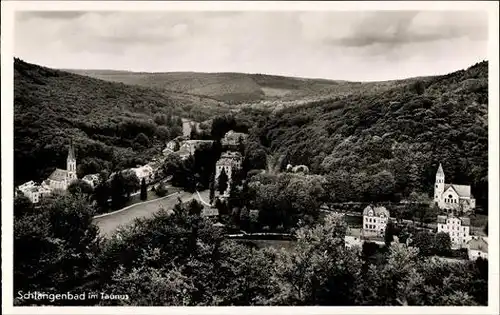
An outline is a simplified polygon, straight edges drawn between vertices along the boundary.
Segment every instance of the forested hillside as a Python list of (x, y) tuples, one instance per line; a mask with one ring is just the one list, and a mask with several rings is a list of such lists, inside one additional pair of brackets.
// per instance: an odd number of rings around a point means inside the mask
[(130, 166), (150, 160), (152, 154), (160, 152), (166, 140), (182, 133), (180, 117), (184, 117), (199, 120), (228, 111), (222, 103), (210, 99), (126, 85), (119, 83), (112, 83), (31, 64), (15, 58), (14, 65), (14, 137), (15, 184), (32, 179), (37, 180), (44, 178), (56, 167), (64, 167), (67, 153), (67, 145), (70, 137), (74, 139), (78, 157), (78, 170), (80, 174), (97, 172), (103, 169), (113, 169)]
[[(443, 163), (447, 183), (470, 184), (480, 207), (487, 207), (488, 119), (488, 63), (482, 62), (469, 68), (446, 75), (389, 82), (358, 83), (315, 80), (299, 84), (300, 79), (258, 75), (234, 74), (238, 77), (251, 78), (259, 87), (295, 89), (301, 93), (307, 90), (306, 83), (313, 87), (309, 91), (315, 90), (322, 83), (339, 86), (351, 86), (347, 93), (339, 93), (324, 100), (278, 110), (274, 107), (267, 110), (243, 107), (232, 115), (251, 132), (247, 150), (250, 165), (259, 168), (266, 164), (266, 156), (284, 156), (280, 159), (283, 168), (288, 164), (306, 164), (314, 173), (327, 175), (335, 200), (373, 200), (374, 196), (406, 198), (413, 192), (431, 195), (438, 164)], [(34, 174), (44, 176), (55, 166), (64, 166), (67, 138), (71, 136), (77, 137), (77, 148), (85, 158), (79, 160), (80, 172), (91, 172), (104, 168), (114, 168), (134, 164), (158, 151), (163, 140), (179, 132), (174, 117), (185, 116), (203, 120), (229, 111), (230, 107), (213, 99), (165, 91), (161, 89), (166, 81), (153, 80), (156, 90), (105, 82), (90, 78), (31, 65), (18, 60), (15, 64), (15, 141), (16, 181), (32, 179)], [(194, 89), (204, 84), (201, 74), (166, 75), (183, 91), (188, 82)], [(238, 89), (242, 81), (235, 80), (231, 91), (248, 91)], [(124, 75), (128, 72), (101, 72), (107, 75)], [(137, 73), (127, 73), (136, 79)], [(215, 82), (226, 82), (219, 77)]]
[(429, 78), (374, 93), (352, 95), (290, 108), (275, 113), (272, 117), (254, 118), (253, 111), (244, 111), (239, 114), (242, 121), (251, 121), (258, 126), (251, 129), (252, 148), (264, 150), (269, 154), (283, 155), (282, 169), (287, 163), (308, 165), (313, 172), (328, 175), (337, 201), (370, 199), (374, 196), (391, 195), (398, 197), (408, 197), (412, 192), (432, 194), (436, 171), (440, 161), (443, 165), (447, 183), (467, 184), (472, 186), (472, 191), (480, 206), (486, 207), (488, 191), (488, 127), (487, 123), (488, 95), (488, 62), (481, 62), (466, 70)]
[[(276, 101), (291, 102), (299, 100), (309, 101), (334, 95), (345, 95), (356, 93), (372, 92), (376, 90), (390, 88), (400, 84), (406, 84), (408, 80), (377, 82), (367, 82), (367, 83), (332, 80), (297, 78), (272, 75), (237, 73), (207, 73), (185, 72), (151, 73), (144, 73), (125, 71), (97, 70), (67, 70), (67, 71), (109, 81), (154, 88), (193, 95), (199, 95), (223, 101), (229, 104), (249, 104)], [(271, 103), (274, 107), (279, 104)]]

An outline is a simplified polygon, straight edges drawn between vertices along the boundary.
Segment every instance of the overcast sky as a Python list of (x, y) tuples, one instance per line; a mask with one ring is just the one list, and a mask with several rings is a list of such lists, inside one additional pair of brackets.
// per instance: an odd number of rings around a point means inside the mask
[(17, 12), (15, 24), (14, 50), (16, 56), (30, 62), (54, 68), (99, 69), (110, 69), (155, 72), (184, 71), (211, 72), (246, 72), (361, 81), (394, 79), (433, 74), (442, 74), (465, 68), (487, 58), (488, 18), (486, 12), (444, 11), (420, 11), (283, 12), (64, 12)]

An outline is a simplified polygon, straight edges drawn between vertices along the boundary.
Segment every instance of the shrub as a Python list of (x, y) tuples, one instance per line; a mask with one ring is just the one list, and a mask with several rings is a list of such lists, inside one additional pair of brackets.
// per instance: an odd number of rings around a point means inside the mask
[(155, 188), (155, 192), (157, 196), (162, 197), (166, 196), (168, 191), (164, 184), (162, 183), (161, 183)]

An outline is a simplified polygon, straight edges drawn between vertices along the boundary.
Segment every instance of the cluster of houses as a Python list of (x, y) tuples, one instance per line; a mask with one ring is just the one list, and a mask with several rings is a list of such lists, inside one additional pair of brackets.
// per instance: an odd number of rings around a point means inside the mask
[[(16, 192), (24, 194), (34, 204), (39, 203), (42, 198), (55, 193), (64, 193), (70, 184), (78, 179), (76, 172), (76, 165), (77, 161), (73, 144), (71, 142), (69, 146), (66, 167), (66, 169), (62, 169), (56, 168), (47, 179), (38, 184), (33, 181), (30, 181), (18, 186)], [(162, 163), (162, 161), (156, 159), (144, 165), (122, 171), (125, 172), (130, 171), (135, 173), (140, 181), (145, 180), (147, 184), (154, 180), (155, 176), (160, 168)], [(89, 184), (93, 188), (99, 184), (100, 178), (99, 174), (89, 174), (80, 179)], [(112, 173), (110, 177), (111, 178), (116, 173)]]
[[(56, 193), (64, 193), (70, 184), (78, 179), (76, 171), (77, 161), (73, 144), (71, 140), (68, 150), (66, 169), (56, 168), (48, 178), (39, 184), (32, 181), (27, 182), (17, 187), (16, 194), (22, 193), (30, 199), (32, 203), (39, 203), (43, 197)], [(153, 182), (168, 154), (173, 153), (177, 154), (181, 159), (185, 159), (194, 154), (197, 149), (203, 145), (210, 145), (214, 142), (211, 140), (188, 140), (183, 137), (180, 137), (168, 142), (163, 152), (164, 158), (155, 158), (150, 162), (144, 165), (139, 165), (121, 172), (134, 172), (140, 181), (145, 180), (146, 184)], [(246, 134), (229, 131), (220, 142), (225, 150), (216, 165), (216, 181), (224, 168), (224, 170), (230, 181), (233, 170), (241, 168), (242, 158), (241, 154), (236, 151), (247, 136)], [(98, 186), (100, 179), (100, 174), (88, 174), (81, 178), (81, 179), (92, 187)], [(229, 195), (230, 182), (227, 189), (223, 196)], [(110, 175), (111, 179), (116, 173)]]
[[(227, 188), (220, 197), (228, 197), (231, 185), (232, 174), (236, 171), (241, 169), (242, 165), (243, 157), (239, 151), (240, 147), (246, 140), (248, 135), (230, 130), (224, 136), (221, 140), (223, 151), (220, 158), (216, 163), (215, 183), (218, 183), (219, 176), (224, 172), (228, 178), (228, 183)], [(185, 159), (194, 154), (197, 149), (204, 145), (212, 145), (214, 140), (187, 140), (183, 137), (178, 137), (175, 139), (168, 142), (163, 152), (165, 156), (172, 154), (178, 155), (181, 159)]]
[[(453, 249), (466, 248), (468, 252), (468, 256), (470, 260), (474, 260), (480, 257), (488, 259), (488, 241), (487, 237), (472, 235), (471, 230), (470, 218), (464, 215), (471, 213), (475, 206), (475, 201), (471, 193), (470, 186), (451, 184), (445, 184), (445, 175), (441, 164), (440, 163), (436, 176), (434, 200), (438, 207), (446, 212), (446, 215), (438, 215), (437, 220), (437, 233), (445, 233), (450, 236), (451, 244)], [(346, 247), (360, 246), (367, 241), (383, 245), (387, 223), (391, 220), (389, 211), (384, 207), (379, 207), (367, 206), (363, 212), (362, 229), (353, 229), (349, 228), (345, 240)]]
[(56, 168), (49, 177), (40, 184), (35, 183), (34, 181), (30, 181), (18, 186), (18, 192), (22, 193), (31, 200), (32, 203), (38, 203), (42, 198), (57, 192), (64, 192), (73, 181), (77, 180), (76, 169), (76, 157), (72, 141), (69, 146), (66, 166), (66, 170), (62, 169)]
[[(445, 174), (440, 163), (436, 176), (434, 191), (434, 201), (440, 209), (444, 210), (447, 214), (437, 216), (437, 233), (447, 233), (450, 237), (452, 248), (466, 248), (470, 259), (488, 258), (488, 241), (486, 237), (472, 235), (470, 220), (467, 215), (475, 209), (475, 200), (472, 196), (470, 186), (465, 185), (445, 184)], [(64, 192), (73, 181), (77, 180), (76, 169), (76, 157), (72, 141), (69, 146), (66, 164), (66, 169), (56, 168), (49, 177), (40, 184), (30, 181), (19, 186), (17, 192), (23, 194), (36, 204), (44, 197), (57, 192)], [(344, 241), (347, 247), (360, 246), (367, 241), (373, 242), (381, 245), (384, 244), (384, 237), (387, 224), (391, 219), (389, 211), (383, 206), (368, 206), (364, 209), (361, 229), (349, 229)], [(221, 141), (223, 152), (216, 164), (215, 181), (217, 185), (220, 176), (223, 172), (227, 175), (228, 181), (227, 189), (219, 197), (228, 197), (233, 173), (241, 169), (243, 158), (239, 150), (241, 145), (247, 138), (247, 134), (231, 131), (227, 132)], [(173, 153), (177, 154), (184, 159), (195, 153), (196, 149), (205, 144), (213, 144), (212, 140), (184, 140), (180, 137), (167, 143), (166, 149), (162, 152), (166, 155)], [(152, 183), (164, 160), (155, 158), (150, 163), (127, 170), (135, 173), (139, 180), (145, 179), (147, 184)], [(100, 179), (99, 174), (88, 174), (81, 179), (93, 187), (98, 184)]]

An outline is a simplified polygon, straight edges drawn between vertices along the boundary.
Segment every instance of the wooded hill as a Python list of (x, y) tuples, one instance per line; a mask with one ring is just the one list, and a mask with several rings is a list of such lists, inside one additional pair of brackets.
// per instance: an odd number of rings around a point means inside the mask
[[(250, 121), (257, 126), (250, 130), (254, 148), (261, 148), (269, 154), (283, 155), (282, 168), (288, 163), (308, 165), (313, 172), (330, 176), (339, 201), (347, 199), (366, 199), (367, 185), (378, 188), (377, 195), (396, 193), (404, 197), (414, 192), (433, 195), (435, 176), (439, 163), (443, 164), (447, 183), (471, 185), (473, 194), (481, 205), (486, 207), (488, 192), (488, 63), (484, 61), (469, 68), (446, 75), (426, 78), (386, 90), (367, 94), (360, 93), (282, 110), (269, 117), (256, 116), (252, 110), (239, 113), (241, 121)], [(354, 196), (341, 196), (345, 193)]]
[(408, 81), (406, 80), (397, 81), (369, 82), (365, 83), (333, 80), (301, 78), (259, 74), (235, 73), (214, 73), (180, 72), (152, 73), (106, 70), (76, 70), (72, 69), (64, 71), (85, 75), (103, 80), (147, 87), (176, 92), (208, 97), (225, 102), (229, 104), (258, 103), (268, 101), (279, 101), (288, 102), (300, 100), (308, 101), (335, 95), (344, 95), (390, 88)]
[[(34, 174), (45, 176), (51, 167), (64, 166), (67, 139), (70, 135), (78, 137), (77, 150), (81, 150), (85, 159), (78, 162), (84, 172), (135, 164), (151, 156), (152, 151), (159, 152), (161, 140), (176, 134), (175, 116), (199, 117), (201, 121), (236, 108), (242, 109), (233, 114), (238, 124), (245, 124), (250, 133), (249, 153), (265, 164), (265, 155), (283, 155), (282, 168), (288, 163), (307, 165), (312, 171), (329, 177), (338, 200), (369, 199), (374, 195), (398, 195), (405, 198), (413, 192), (431, 195), (438, 163), (443, 163), (447, 183), (469, 184), (480, 206), (486, 207), (488, 192), (487, 164), (488, 160), (488, 128), (487, 124), (488, 94), (488, 62), (481, 62), (469, 68), (446, 75), (387, 82), (360, 83), (314, 80), (299, 84), (301, 79), (247, 74), (143, 74), (142, 80), (136, 73), (118, 72), (101, 72), (101, 78), (127, 76), (139, 82), (153, 82), (154, 89), (100, 81), (86, 77), (32, 65), (16, 60), (15, 67), (15, 178), (22, 181), (32, 179)], [(260, 89), (264, 87), (297, 89), (299, 94), (307, 90), (307, 84), (317, 91), (317, 85), (352, 87), (345, 93), (338, 93), (323, 100), (273, 111), (252, 109), (241, 106), (228, 106), (211, 98), (206, 98), (163, 90), (168, 82), (183, 92), (191, 92), (201, 86), (216, 87), (207, 89), (241, 101), (233, 92), (247, 93), (237, 79), (225, 93), (230, 77), (251, 79)], [(205, 76), (211, 77), (215, 85), (206, 84)], [(155, 80), (163, 75), (166, 80)]]
[(14, 176), (16, 184), (29, 180), (39, 180), (44, 178), (56, 167), (65, 167), (69, 137), (74, 139), (78, 161), (78, 174), (98, 172), (103, 169), (113, 169), (132, 166), (149, 160), (152, 154), (161, 152), (166, 140), (182, 133), (180, 117), (200, 120), (228, 111), (223, 103), (208, 98), (155, 90), (141, 87), (103, 81), (27, 63), (19, 59), (14, 59)]

